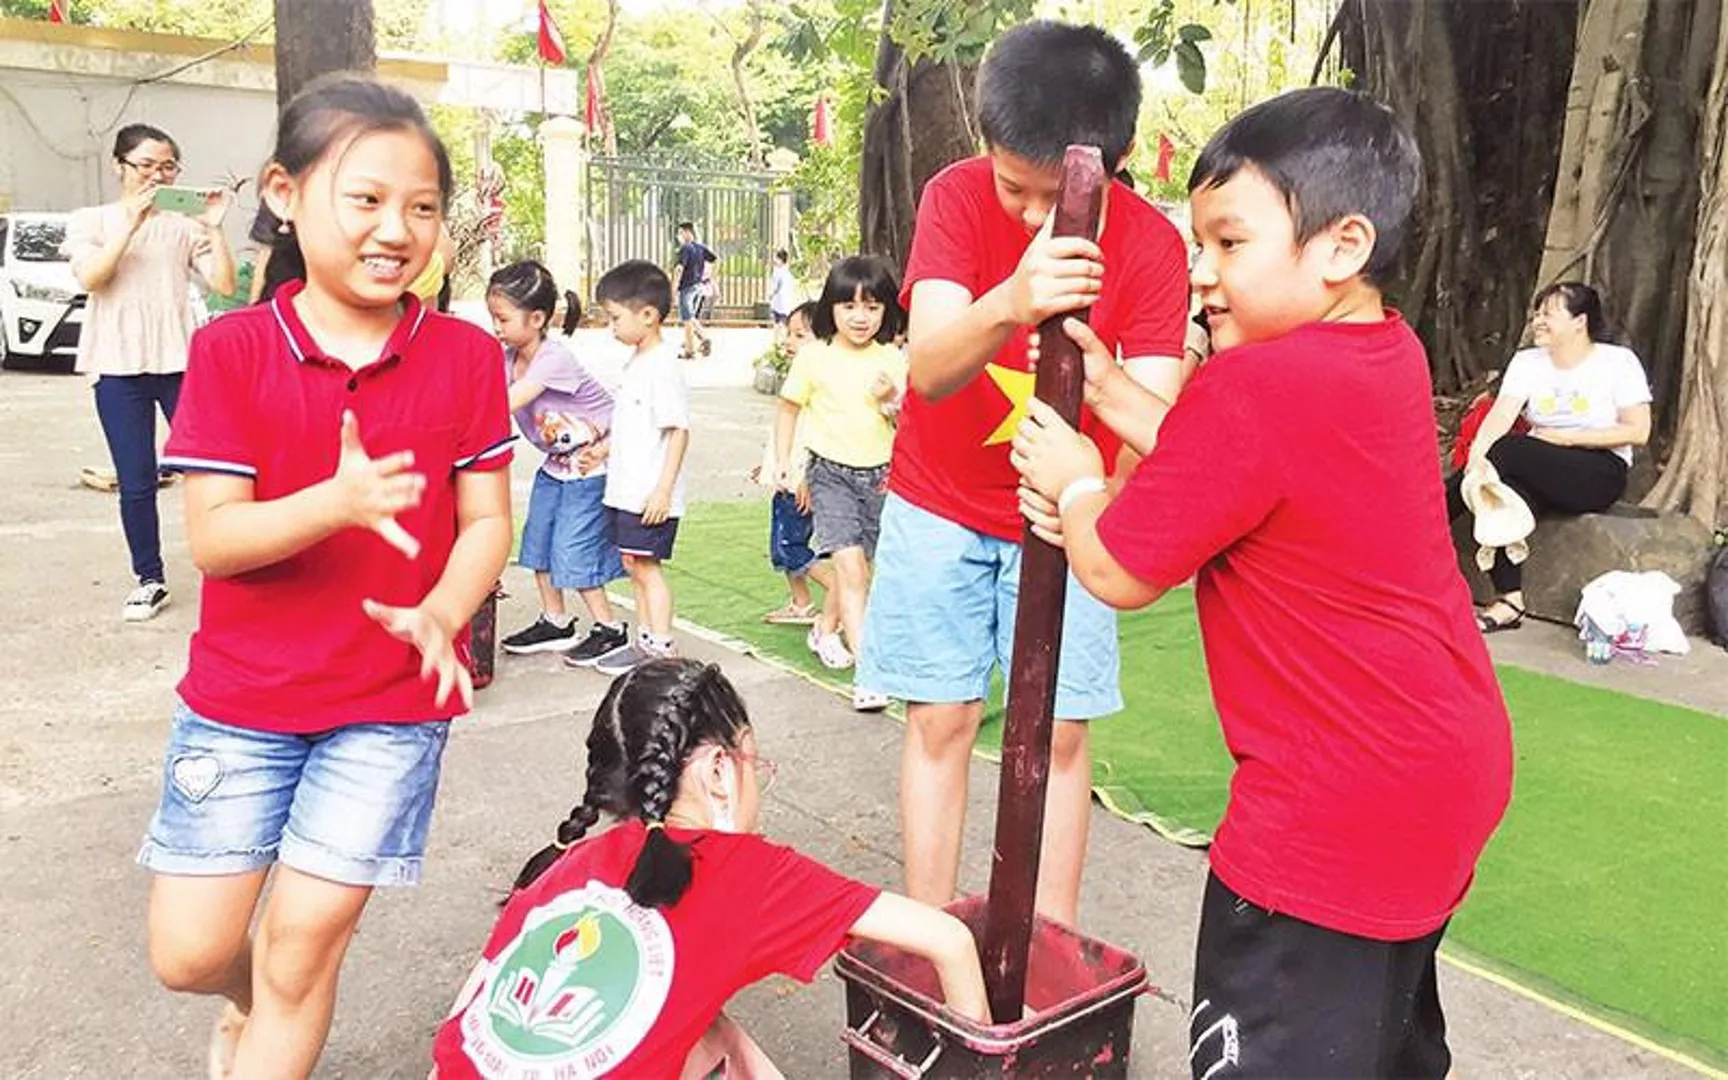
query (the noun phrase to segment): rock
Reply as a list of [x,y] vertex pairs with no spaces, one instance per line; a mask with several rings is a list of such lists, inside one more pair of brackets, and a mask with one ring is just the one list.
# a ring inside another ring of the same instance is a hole
[[[1674,615],[1688,635],[1700,636],[1706,633],[1705,581],[1714,551],[1712,531],[1694,518],[1662,513],[1620,502],[1605,513],[1540,519],[1530,541],[1531,554],[1524,564],[1524,592],[1528,611],[1538,618],[1571,623],[1584,585],[1609,570],[1664,571],[1682,587],[1674,606]],[[1453,536],[1462,569],[1475,597],[1482,602],[1494,596],[1487,576],[1477,570],[1469,515],[1454,523]]]

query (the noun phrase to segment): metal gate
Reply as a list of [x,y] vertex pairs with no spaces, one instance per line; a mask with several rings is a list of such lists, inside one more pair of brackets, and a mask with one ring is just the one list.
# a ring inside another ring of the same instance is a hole
[[790,247],[794,210],[791,192],[780,187],[783,175],[772,172],[679,169],[626,159],[595,156],[588,160],[585,188],[585,295],[592,296],[592,286],[607,269],[629,259],[644,259],[663,267],[676,280],[677,223],[692,221],[698,239],[716,252],[715,277],[718,283],[715,319],[766,322],[769,281],[774,250]]

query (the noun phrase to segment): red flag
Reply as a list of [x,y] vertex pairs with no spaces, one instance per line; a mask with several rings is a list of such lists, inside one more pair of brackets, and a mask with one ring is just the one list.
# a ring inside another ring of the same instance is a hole
[[584,119],[587,130],[591,133],[597,132],[601,124],[601,98],[600,75],[598,65],[590,62],[586,74],[586,89]]
[[69,0],[50,0],[49,13],[49,22],[60,24],[67,22]]
[[547,6],[546,0],[540,0],[538,8],[539,19],[538,28],[538,52],[542,62],[556,66],[564,64],[567,56],[564,40]]
[[1171,169],[1175,146],[1164,134],[1160,133],[1159,137],[1157,162],[1155,170],[1155,179],[1168,182],[1171,178]]
[[811,139],[814,144],[820,146],[827,146],[832,144],[832,138],[829,110],[829,103],[826,96],[821,96],[816,101],[812,125]]

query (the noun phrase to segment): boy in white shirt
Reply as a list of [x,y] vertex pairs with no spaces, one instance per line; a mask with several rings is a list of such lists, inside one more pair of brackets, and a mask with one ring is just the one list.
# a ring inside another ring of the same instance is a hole
[[604,500],[615,541],[633,585],[638,625],[637,638],[600,658],[594,669],[609,676],[619,675],[648,660],[676,655],[672,634],[673,600],[660,564],[671,557],[684,504],[682,468],[689,437],[688,391],[674,344],[665,341],[660,330],[671,308],[671,282],[660,268],[644,260],[630,260],[607,272],[597,284],[595,294],[617,340],[633,348],[615,392],[612,427],[605,444],[608,471]]

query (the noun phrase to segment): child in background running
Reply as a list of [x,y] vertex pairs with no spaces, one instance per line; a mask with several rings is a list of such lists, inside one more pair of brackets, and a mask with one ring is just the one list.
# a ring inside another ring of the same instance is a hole
[[[687,660],[655,660],[614,681],[596,712],[586,746],[587,790],[546,847],[525,864],[485,949],[433,1044],[438,1080],[524,1076],[512,1065],[528,1056],[542,1075],[615,1076],[641,1080],[711,1075],[779,1076],[761,1052],[720,1010],[736,992],[775,972],[808,982],[850,937],[885,943],[932,962],[948,1008],[969,1019],[984,1020],[988,1013],[977,951],[969,930],[951,915],[850,879],[794,851],[756,836],[762,797],[776,776],[775,764],[761,755],[743,703],[718,667]],[[603,813],[617,824],[590,837]]]
[[[533,624],[502,639],[503,651],[515,655],[562,651],[573,666],[591,666],[600,656],[627,643],[626,626],[615,615],[604,586],[624,575],[620,554],[612,540],[603,501],[607,470],[590,449],[611,427],[613,396],[581,365],[562,338],[547,335],[559,292],[549,271],[539,262],[521,261],[497,271],[490,280],[486,300],[498,338],[504,346],[509,382],[509,404],[523,438],[546,456],[535,474],[521,538],[518,564],[534,572],[541,612]],[[578,643],[575,617],[567,611],[564,590],[576,590],[593,621],[588,634]],[[571,296],[565,320],[580,319],[580,304]]]

